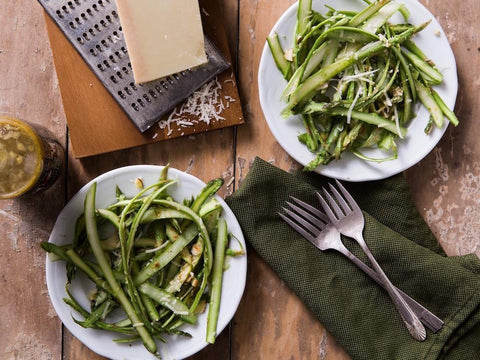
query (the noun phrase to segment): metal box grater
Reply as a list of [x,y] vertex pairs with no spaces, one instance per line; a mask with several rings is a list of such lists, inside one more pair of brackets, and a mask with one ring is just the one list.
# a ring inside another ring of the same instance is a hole
[[208,63],[202,66],[143,84],[135,84],[132,70],[115,2],[114,0],[38,0],[49,15],[59,27],[109,92],[140,131],[144,132],[153,125],[176,105],[184,100],[198,88],[229,67],[228,63],[212,42],[205,36],[205,47]]

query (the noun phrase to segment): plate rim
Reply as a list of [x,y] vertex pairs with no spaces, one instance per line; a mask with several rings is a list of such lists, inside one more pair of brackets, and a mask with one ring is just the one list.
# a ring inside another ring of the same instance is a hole
[[[240,225],[235,215],[223,198],[216,194],[215,197],[221,204],[224,212],[223,218],[229,217],[229,222],[233,222],[233,226],[237,231],[234,235],[243,248],[244,253],[241,257],[237,258],[240,276],[236,278],[235,286],[238,290],[238,296],[232,300],[230,297],[228,302],[232,305],[224,310],[225,323],[220,323],[220,316],[217,328],[218,335],[225,329],[232,320],[237,311],[244,294],[246,284],[247,272],[247,251],[245,239]],[[55,281],[50,274],[53,270],[53,263],[47,254],[45,262],[45,274],[48,294],[51,302],[56,314],[62,322],[65,327],[84,345],[97,354],[113,360],[136,360],[137,357],[133,358],[125,355],[120,356],[107,350],[111,346],[106,346],[99,349],[88,343],[88,339],[91,335],[86,337],[80,332],[83,330],[90,330],[95,336],[95,331],[102,331],[94,329],[84,329],[80,325],[73,323],[73,325],[65,321],[63,317],[68,315],[57,309],[57,307],[62,307],[69,310],[65,312],[70,316],[77,313],[65,304],[52,295]],[[48,242],[53,242],[54,235],[59,231],[57,222],[61,222],[62,219],[68,211],[69,206],[74,206],[74,203],[84,199],[86,191],[94,182],[98,183],[119,174],[135,174],[132,180],[136,177],[141,176],[142,172],[155,172],[159,175],[162,170],[166,166],[158,165],[128,165],[108,171],[94,178],[81,187],[70,199],[58,215],[49,237]],[[169,166],[169,178],[177,178],[181,181],[182,176],[201,188],[207,184],[195,176],[175,168]],[[183,351],[177,359],[181,359],[194,355],[210,344],[204,339],[200,339],[199,346],[192,351]],[[144,359],[149,356],[153,359],[155,359],[154,355],[147,351],[141,343],[137,343],[145,353],[139,355],[138,359]],[[168,350],[162,349],[162,351],[166,351],[169,359]],[[229,231],[232,226],[232,224],[229,224]],[[112,342],[112,346],[117,344]]]
[[[378,169],[374,173],[360,174],[345,174],[334,169],[328,165],[322,165],[315,168],[313,172],[328,177],[351,182],[358,182],[380,180],[400,173],[412,167],[424,159],[435,147],[443,137],[450,123],[447,118],[442,128],[433,128],[437,133],[435,140],[428,143],[414,160],[408,161],[394,169],[385,171]],[[304,151],[300,154],[290,149],[289,142],[279,135],[279,130],[274,126],[274,122],[279,120],[288,121],[280,116],[280,108],[275,119],[270,118],[266,110],[268,102],[267,97],[266,86],[263,78],[264,70],[268,67],[267,62],[272,59],[267,41],[265,41],[258,67],[257,80],[260,105],[264,117],[271,132],[275,139],[285,152],[304,167],[308,162],[303,160]],[[422,4],[415,0],[401,0],[400,2],[406,5],[418,6],[431,20],[430,26],[435,26],[448,45],[443,51],[451,58],[451,72],[452,82],[447,83],[453,94],[452,97],[445,101],[450,110],[454,108],[458,95],[458,71],[455,56],[447,36],[441,25],[430,11]],[[286,9],[275,23],[268,34],[272,34],[286,21],[296,14],[298,6],[298,0]],[[318,7],[318,5],[327,4],[334,5],[335,0],[313,0],[312,7]],[[333,161],[337,164],[341,164],[351,160],[344,157],[338,161]],[[366,161],[354,157],[351,153],[346,153],[346,157],[351,157],[355,161]],[[409,128],[413,122],[420,119],[416,118],[412,119],[408,127]],[[288,35],[279,33],[279,36],[288,36]],[[305,146],[306,151],[313,157]],[[279,71],[278,76],[283,79]],[[397,146],[401,147],[401,141]]]

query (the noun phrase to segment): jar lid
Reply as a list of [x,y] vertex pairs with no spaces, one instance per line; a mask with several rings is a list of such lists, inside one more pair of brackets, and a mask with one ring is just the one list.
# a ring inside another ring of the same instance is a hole
[[24,194],[34,187],[41,173],[43,166],[43,154],[44,150],[40,138],[32,127],[23,121],[7,116],[0,115],[0,199],[7,199],[17,197]]

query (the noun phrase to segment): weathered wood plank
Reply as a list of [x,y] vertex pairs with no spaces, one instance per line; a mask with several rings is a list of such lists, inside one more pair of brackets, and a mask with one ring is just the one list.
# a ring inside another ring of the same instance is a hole
[[[227,185],[220,194],[228,195],[244,178],[255,156],[259,156],[286,170],[297,168],[298,164],[288,157],[272,137],[261,112],[256,84],[258,64],[266,35],[280,15],[294,0],[270,2],[251,0],[230,0],[222,2],[233,60],[239,38],[239,82],[247,123],[238,128],[236,159],[234,145],[234,130],[228,129],[76,161],[70,152],[68,174],[46,193],[24,200],[0,201],[0,282],[7,291],[1,296],[0,316],[3,328],[8,328],[9,337],[0,337],[0,359],[62,359],[62,330],[47,294],[44,275],[44,254],[38,247],[39,241],[46,240],[65,198],[69,198],[90,179],[116,167],[134,164],[164,164],[171,161],[172,166],[191,173],[206,181],[217,176],[225,177]],[[478,69],[480,64],[479,38],[480,28],[476,19],[480,16],[480,3],[421,0],[437,17],[444,28],[455,52],[459,73],[460,91],[456,108],[462,124],[457,128],[451,127],[434,151],[406,174],[416,205],[450,255],[474,252],[480,255],[479,193],[480,174],[478,141],[479,131],[475,125],[475,117],[479,112],[479,81],[473,69]],[[210,346],[192,358],[196,360],[209,359],[349,359],[321,325],[263,261],[250,248],[246,292],[231,327],[223,332],[214,346]],[[66,139],[64,115],[41,8],[36,1],[0,2],[0,78],[0,112],[13,114],[47,127],[65,144]],[[63,360],[101,359],[75,339],[65,330]],[[230,181],[236,173],[235,185]],[[237,27],[237,13],[241,22]]]
[[[344,359],[348,358],[331,337],[300,301],[259,257],[250,248],[246,291],[233,325],[232,360],[248,359]],[[259,156],[279,167],[288,170],[298,168],[298,164],[287,155],[273,137],[265,121],[259,103],[257,83],[257,69],[266,38],[277,19],[294,1],[270,2],[250,0],[240,2],[239,57],[239,80],[241,97],[244,101],[244,109],[246,124],[238,128],[237,151],[237,184],[241,183],[248,171],[255,156]]]
[[479,162],[480,144],[478,140],[480,132],[476,122],[480,111],[480,79],[477,71],[480,67],[480,26],[478,22],[480,15],[480,5],[479,1],[455,2],[426,0],[422,1],[437,18],[445,31],[453,49],[456,58],[459,81],[459,91],[455,110],[460,120],[460,125],[456,128],[450,126],[442,140],[429,156],[405,174],[418,208],[444,248],[448,255],[460,255],[474,252],[480,257],[480,243],[478,236],[480,229],[480,194],[479,190],[480,178],[480,169]]
[[[61,359],[61,324],[50,303],[45,282],[45,254],[38,244],[47,239],[56,217],[63,205],[64,176],[51,189],[40,195],[22,199],[0,201],[0,274],[0,281],[2,288],[0,311],[0,321],[4,336],[0,336],[0,358],[8,360],[19,359],[37,359],[42,360]],[[0,3],[0,93],[0,113],[9,114],[49,128],[59,141],[65,143],[65,122],[50,49],[45,29],[42,10],[36,2],[23,0],[11,2],[5,1]]]

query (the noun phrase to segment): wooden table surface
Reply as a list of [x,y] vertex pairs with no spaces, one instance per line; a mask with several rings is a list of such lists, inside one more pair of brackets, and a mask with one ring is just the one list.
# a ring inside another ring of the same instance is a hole
[[[256,79],[259,60],[266,36],[277,19],[293,1],[218,0],[224,15],[231,50],[233,54],[246,123],[241,126],[137,148],[79,160],[75,159],[70,148],[64,111],[41,6],[34,0],[0,1],[0,113],[11,114],[48,127],[57,137],[69,154],[65,169],[60,179],[49,191],[35,197],[0,202],[0,328],[0,358],[8,360],[27,359],[45,360],[56,359],[102,359],[85,347],[63,327],[50,302],[45,281],[45,254],[39,247],[40,241],[47,240],[57,215],[68,200],[79,188],[95,176],[117,167],[133,164],[164,164],[170,160],[175,167],[205,180],[221,176],[230,184],[221,191],[222,197],[232,193],[248,172],[254,157],[259,156],[286,170],[298,168],[298,164],[290,158],[276,142],[270,132],[260,109]],[[437,147],[420,163],[405,173],[416,205],[449,255],[475,253],[480,256],[480,171],[480,128],[475,125],[480,111],[480,38],[480,2],[476,0],[455,1],[439,0],[422,0],[443,26],[456,56],[459,78],[459,93],[455,110],[462,123],[456,128],[450,127]],[[210,346],[190,359],[350,359],[322,326],[258,256],[249,248],[247,287],[236,316],[214,346]]]

